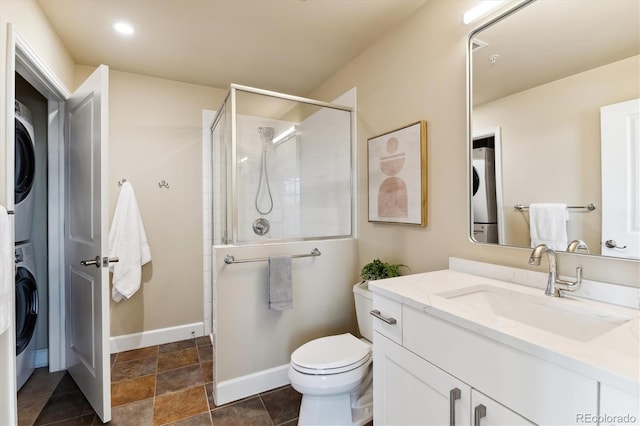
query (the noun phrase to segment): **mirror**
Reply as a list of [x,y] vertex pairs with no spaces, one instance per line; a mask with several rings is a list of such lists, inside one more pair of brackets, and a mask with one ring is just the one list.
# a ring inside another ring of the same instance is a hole
[[[585,1],[563,0],[532,0],[523,3],[503,16],[474,31],[469,38],[469,118],[471,139],[469,143],[471,225],[472,237],[476,242],[528,248],[550,237],[556,244],[555,250],[636,259],[640,258],[640,188],[639,114],[630,112],[627,146],[618,159],[612,157],[618,148],[611,148],[605,129],[606,106],[627,104],[637,109],[640,101],[640,3],[636,0],[597,0]],[[633,233],[621,236],[611,229],[626,221]],[[612,214],[627,214],[622,218],[610,218]],[[574,239],[584,243],[568,247]],[[553,212],[559,207],[563,219]],[[618,195],[618,199],[611,195],[613,186]]]

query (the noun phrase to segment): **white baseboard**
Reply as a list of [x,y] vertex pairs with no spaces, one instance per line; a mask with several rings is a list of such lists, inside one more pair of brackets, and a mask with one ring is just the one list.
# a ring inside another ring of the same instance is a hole
[[115,353],[178,341],[197,337],[204,336],[204,322],[197,322],[178,326],[152,330],[125,335],[110,337],[110,353]]
[[289,384],[288,373],[289,364],[276,367],[236,378],[218,383],[214,392],[216,405],[220,405],[238,400],[253,395],[283,386]]
[[35,368],[39,368],[44,367],[49,365],[49,359],[48,348],[44,348],[46,349],[39,349],[35,351],[35,359],[34,364]]

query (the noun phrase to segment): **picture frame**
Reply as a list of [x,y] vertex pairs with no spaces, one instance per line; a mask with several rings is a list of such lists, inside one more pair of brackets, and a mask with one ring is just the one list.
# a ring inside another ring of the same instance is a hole
[[367,140],[368,182],[368,221],[375,223],[388,223],[427,226],[427,122],[422,120],[371,138]]

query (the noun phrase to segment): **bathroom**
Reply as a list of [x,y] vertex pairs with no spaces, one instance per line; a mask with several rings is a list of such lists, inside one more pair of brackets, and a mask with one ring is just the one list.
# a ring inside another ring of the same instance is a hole
[[[329,240],[296,243],[290,254],[306,253],[317,247],[323,255],[299,262],[313,261],[323,274],[300,270],[295,282],[318,291],[329,282],[337,288],[326,293],[327,317],[336,318],[334,323],[291,330],[291,349],[311,338],[324,334],[356,330],[351,285],[357,281],[360,267],[375,257],[411,266],[412,273],[446,269],[450,256],[538,271],[544,268],[527,266],[530,249],[476,244],[469,239],[467,178],[466,47],[468,34],[480,24],[463,25],[460,16],[478,1],[428,1],[382,36],[327,79],[305,93],[292,93],[330,102],[357,87],[356,182],[357,186],[355,239]],[[117,180],[126,179],[134,185],[153,251],[152,265],[143,267],[143,291],[125,303],[110,304],[112,352],[153,343],[158,330],[167,331],[176,340],[209,334],[212,306],[210,290],[203,284],[205,275],[215,269],[208,263],[203,214],[203,110],[217,111],[228,91],[228,86],[209,86],[147,76],[144,71],[124,72],[113,66],[109,77],[110,115],[109,178],[107,184],[111,217],[119,190]],[[366,139],[420,119],[428,121],[427,206],[427,227],[418,227],[375,224],[367,221]],[[73,89],[93,71],[93,67],[76,64],[53,30],[37,2],[25,1],[16,6],[3,1],[1,8],[3,58],[6,44],[5,24],[10,21],[62,81]],[[559,255],[560,272],[572,276],[577,266],[582,266],[585,278],[638,287],[638,262],[607,257]],[[252,347],[253,335],[265,335],[272,329],[262,325],[247,331],[238,323],[237,343],[248,346],[243,353],[245,369],[230,372],[226,378],[242,377],[287,363],[286,347]],[[256,264],[223,266],[223,257],[229,253],[240,259],[282,254],[281,245],[228,248],[219,252],[215,268],[223,270],[236,288],[264,278],[264,267]],[[320,324],[324,315],[307,321]],[[0,73],[3,83],[6,79],[4,66]],[[280,89],[257,84],[253,86],[269,89]],[[164,180],[170,188],[157,186]]]

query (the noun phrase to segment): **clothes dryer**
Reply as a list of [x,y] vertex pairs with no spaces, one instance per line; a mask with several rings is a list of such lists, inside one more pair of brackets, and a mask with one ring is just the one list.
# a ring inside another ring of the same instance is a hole
[[497,212],[495,171],[495,153],[493,148],[487,147],[473,148],[472,168],[473,174],[473,188],[472,209],[474,228],[474,238],[477,242],[488,243],[498,243]]
[[14,173],[15,201],[15,241],[20,242],[25,241],[30,239],[31,229],[33,217],[34,203],[34,185],[36,165],[35,152],[35,143],[34,130],[31,111],[23,104],[16,100],[15,103],[15,169]]
[[33,372],[35,367],[35,341],[34,337],[39,307],[39,300],[37,286],[35,258],[32,242],[16,244],[15,251],[16,274],[15,279],[16,309],[16,369],[18,390],[22,387]]
[[473,223],[497,223],[497,218],[495,168],[495,156],[493,148],[474,148],[472,161],[473,167]]

